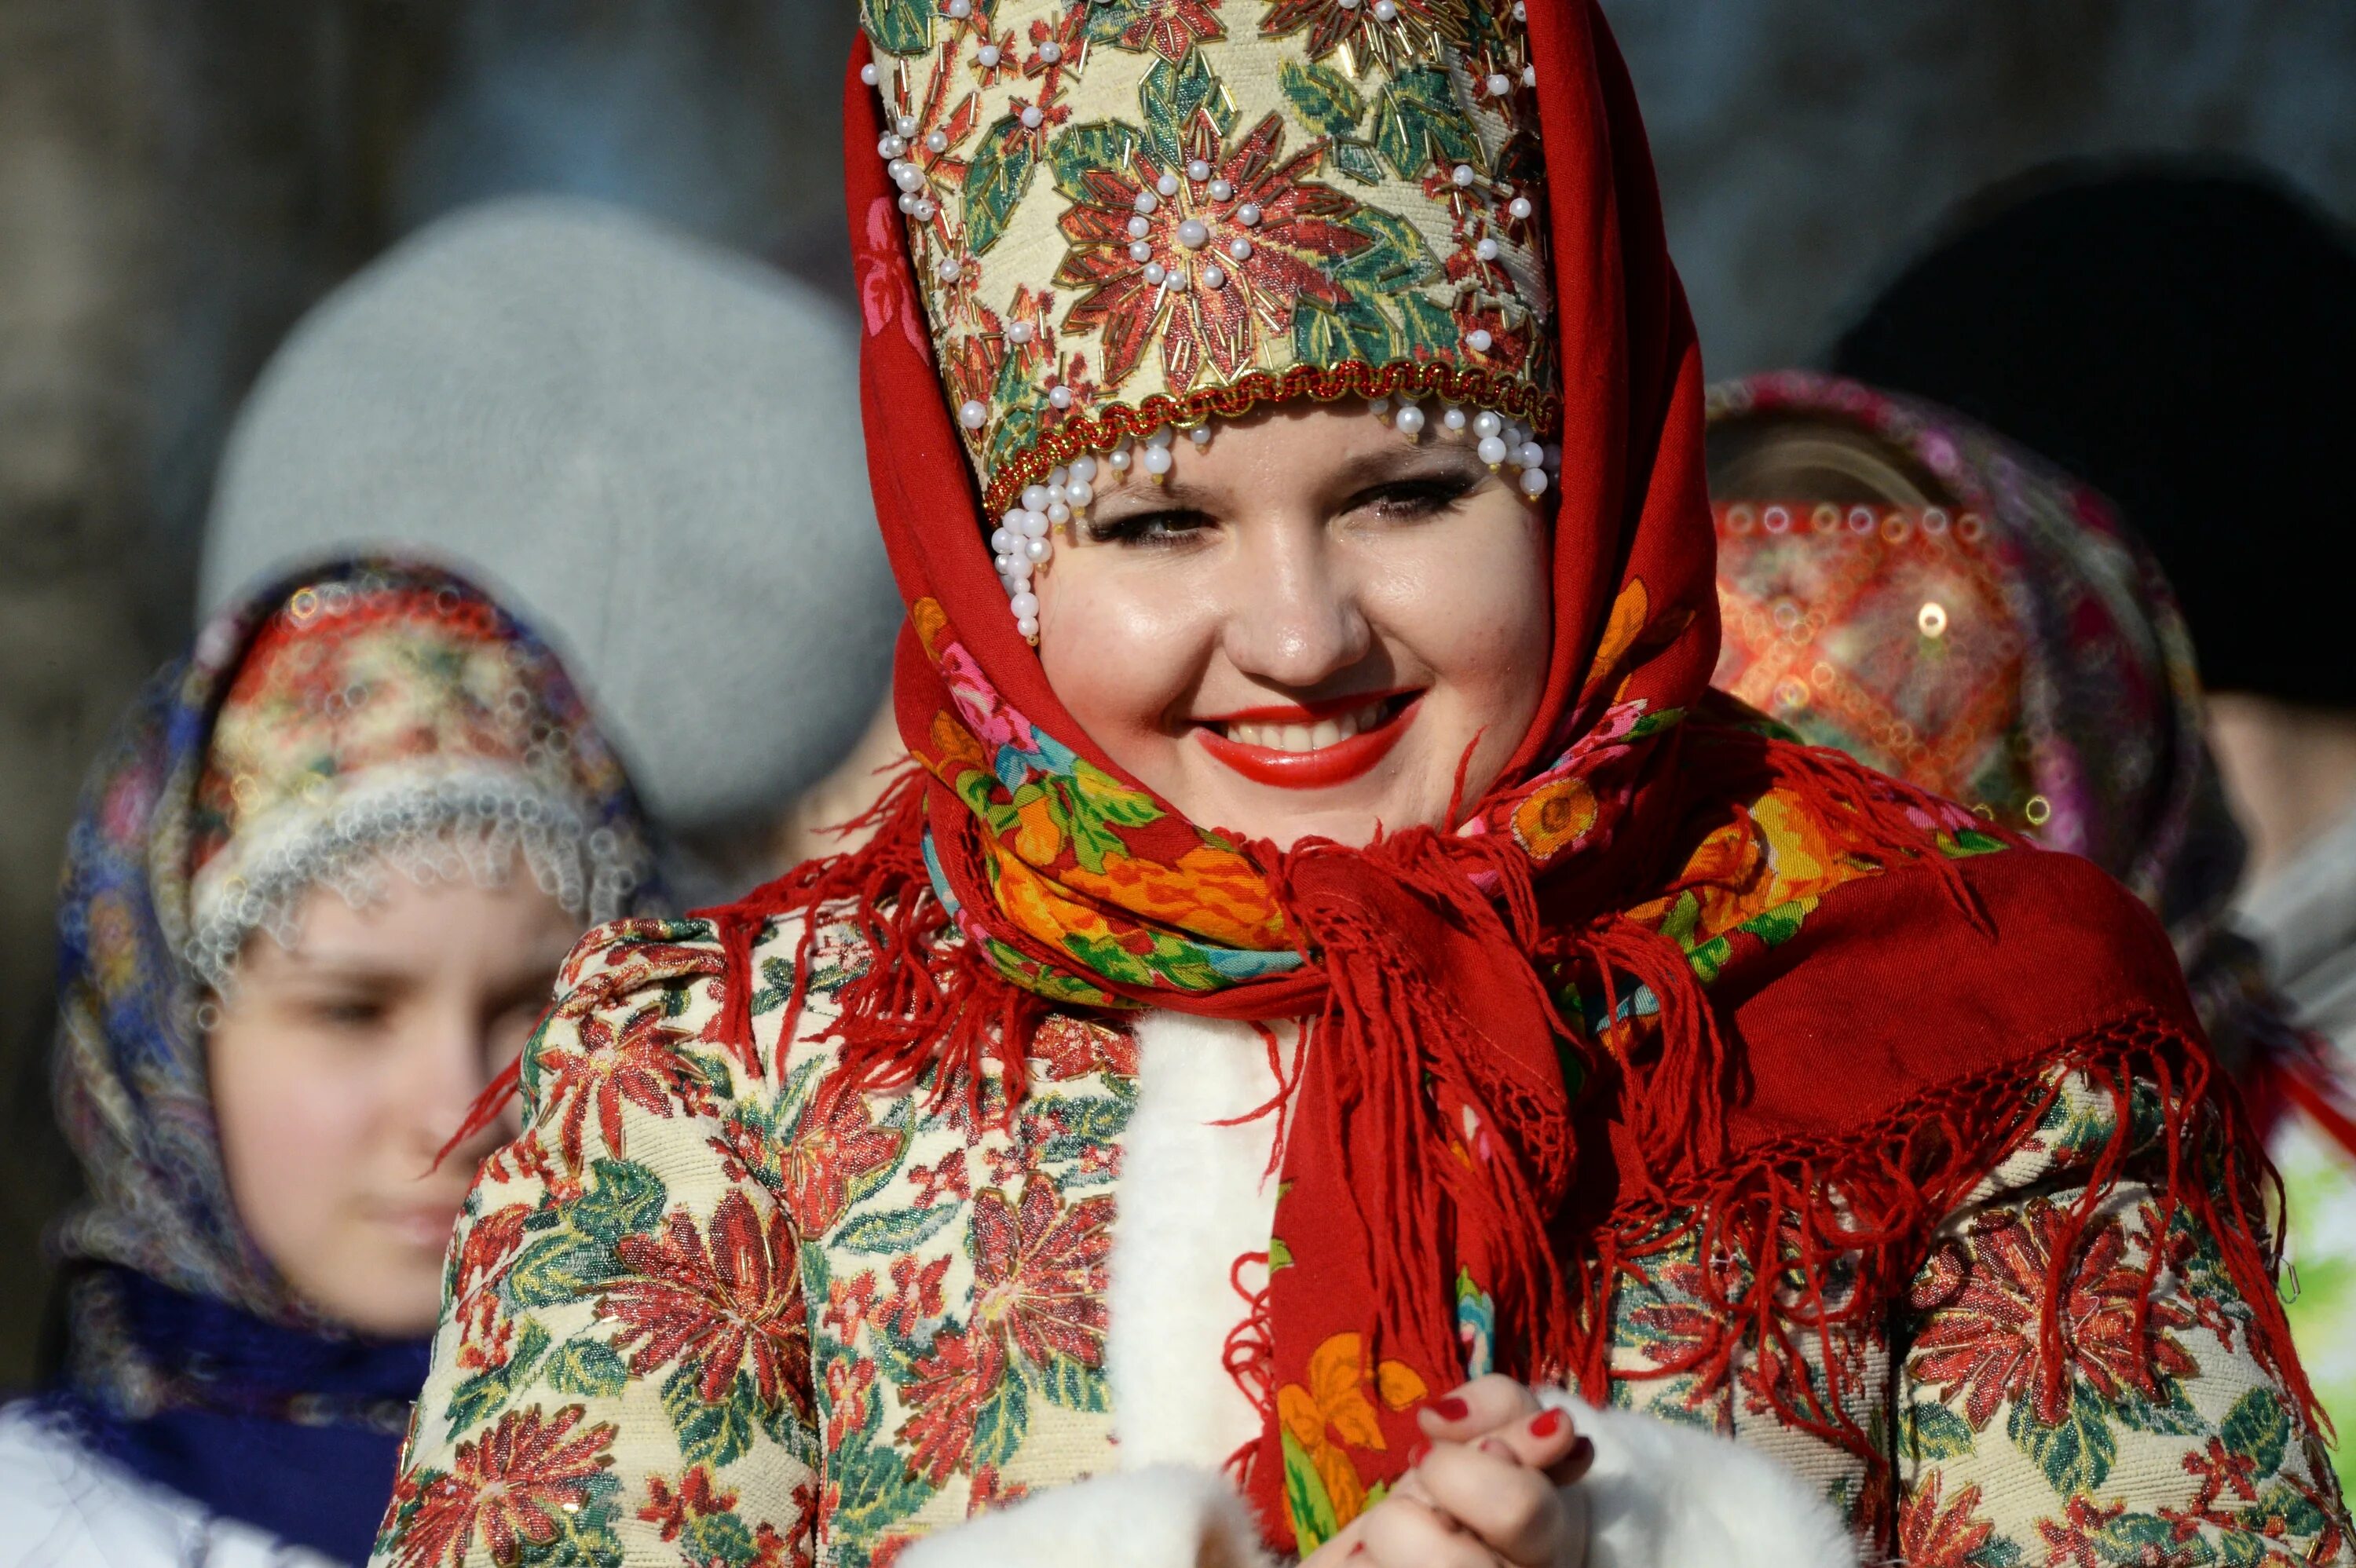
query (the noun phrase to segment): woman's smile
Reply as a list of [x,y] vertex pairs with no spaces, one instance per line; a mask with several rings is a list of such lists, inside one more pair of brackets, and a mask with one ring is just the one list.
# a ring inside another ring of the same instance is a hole
[[1195,738],[1214,759],[1254,783],[1295,790],[1327,788],[1360,777],[1382,762],[1415,720],[1422,691],[1417,690],[1343,697],[1314,703],[1269,706],[1192,720]]

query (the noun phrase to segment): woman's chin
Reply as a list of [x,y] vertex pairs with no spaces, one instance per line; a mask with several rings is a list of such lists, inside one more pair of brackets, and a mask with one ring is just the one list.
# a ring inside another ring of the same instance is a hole
[[1206,792],[1201,810],[1181,806],[1192,821],[1217,826],[1228,835],[1288,849],[1304,839],[1322,838],[1352,848],[1365,848],[1380,833],[1395,833],[1414,826],[1438,826],[1445,805],[1427,803],[1423,789],[1400,787],[1405,781],[1393,781],[1386,787],[1351,787],[1310,791],[1285,790],[1237,781]]

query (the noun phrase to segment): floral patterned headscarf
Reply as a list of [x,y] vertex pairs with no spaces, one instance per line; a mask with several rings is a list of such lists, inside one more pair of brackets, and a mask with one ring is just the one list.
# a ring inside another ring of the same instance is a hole
[[436,568],[366,559],[327,566],[270,585],[206,626],[190,657],[166,667],[145,688],[94,768],[69,845],[60,910],[61,977],[56,1084],[61,1122],[88,1175],[89,1197],[59,1232],[67,1258],[125,1268],[176,1290],[283,1323],[308,1321],[240,1223],[226,1181],[204,1067],[201,1027],[211,992],[233,982],[236,952],[256,930],[287,935],[302,896],[321,884],[364,900],[388,869],[418,877],[530,875],[585,923],[629,912],[658,893],[642,816],[621,768],[551,650],[471,584]]

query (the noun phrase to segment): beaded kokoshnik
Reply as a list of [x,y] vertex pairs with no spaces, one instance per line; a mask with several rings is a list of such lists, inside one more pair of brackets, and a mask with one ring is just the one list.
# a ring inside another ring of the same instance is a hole
[[1023,635],[1037,637],[1036,571],[1052,558],[1055,530],[1083,516],[1101,489],[1137,470],[1157,483],[1171,471],[1177,432],[1206,444],[1214,422],[1287,400],[1358,399],[1408,440],[1459,431],[1535,501],[1559,470],[1560,450],[1547,442],[1561,419],[1532,65],[1517,0],[880,0],[862,8],[872,59],[860,74],[883,100],[878,154],[888,165],[944,387],[982,489],[994,561]]

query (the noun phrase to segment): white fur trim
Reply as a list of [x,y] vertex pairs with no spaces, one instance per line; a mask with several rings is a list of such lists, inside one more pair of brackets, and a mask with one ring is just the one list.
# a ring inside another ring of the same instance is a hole
[[1586,1568],[1683,1568],[1698,1563],[1719,1568],[1855,1568],[1857,1545],[1831,1508],[1794,1473],[1767,1456],[1735,1441],[1633,1412],[1595,1409],[1560,1390],[1538,1390],[1542,1403],[1564,1409],[1596,1446],[1593,1466],[1576,1489],[1585,1494],[1590,1532]]
[[[1261,1430],[1260,1417],[1222,1366],[1226,1341],[1248,1311],[1229,1275],[1236,1258],[1268,1248],[1277,1187],[1265,1174],[1277,1130],[1276,1113],[1235,1125],[1215,1125],[1266,1103],[1277,1087],[1263,1039],[1252,1025],[1155,1010],[1132,1025],[1139,1050],[1138,1097],[1124,1136],[1108,1295],[1107,1368],[1123,1469],[1174,1465],[1216,1467]],[[1288,1062],[1300,1043],[1297,1025],[1276,1025]]]
[[1264,1568],[1268,1562],[1245,1507],[1220,1473],[1213,1469],[1164,1466],[1104,1475],[1038,1493],[1005,1509],[979,1516],[918,1541],[897,1558],[903,1568]]

